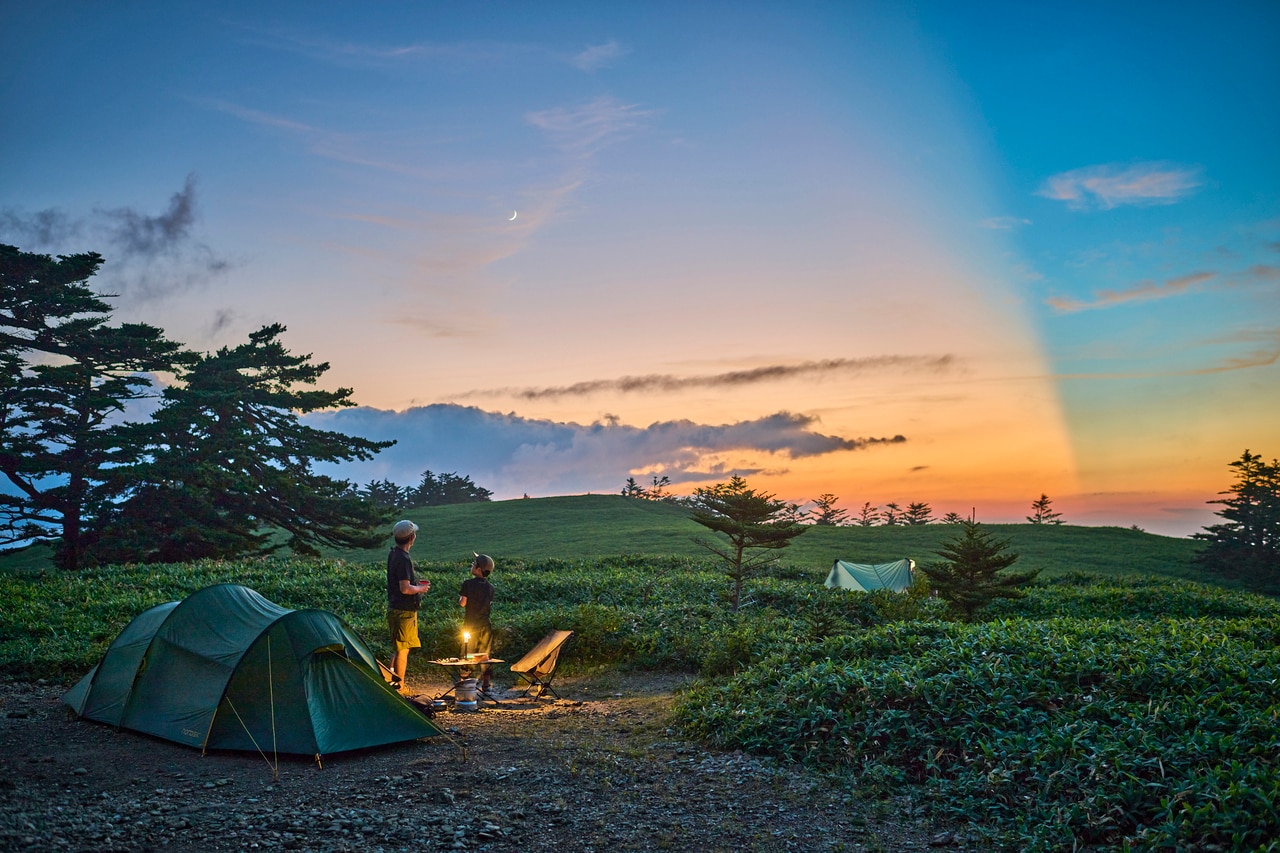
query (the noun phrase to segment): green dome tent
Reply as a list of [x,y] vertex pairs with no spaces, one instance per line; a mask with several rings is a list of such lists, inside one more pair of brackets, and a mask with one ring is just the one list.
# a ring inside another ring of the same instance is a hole
[[100,663],[63,697],[65,702],[82,717],[205,749],[249,750],[314,756],[443,734],[441,730],[387,685],[370,650],[354,631],[327,610],[286,610],[244,586],[225,584],[203,588],[181,601],[157,605],[136,616],[111,644]]
[[858,564],[836,559],[824,585],[829,588],[838,588],[864,592],[881,589],[888,589],[899,592],[905,591],[911,586],[915,564],[911,559],[902,559],[894,562],[879,564]]

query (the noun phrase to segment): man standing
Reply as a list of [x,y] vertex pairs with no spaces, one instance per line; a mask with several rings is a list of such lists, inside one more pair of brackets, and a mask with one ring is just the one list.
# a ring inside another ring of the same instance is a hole
[[387,621],[394,653],[391,686],[402,693],[404,687],[409,650],[421,646],[417,628],[417,617],[422,594],[430,590],[430,581],[424,580],[419,584],[409,551],[416,540],[417,524],[403,519],[393,526],[394,547],[390,551],[387,562],[387,590],[388,602]]
[[[491,605],[494,597],[494,590],[488,579],[494,567],[494,561],[487,555],[477,554],[470,568],[471,576],[461,586],[459,605],[464,608],[464,631],[472,635],[475,652],[488,654],[491,650],[492,634],[490,618]],[[480,688],[482,692],[489,693],[492,667],[484,663],[481,667],[482,676]]]

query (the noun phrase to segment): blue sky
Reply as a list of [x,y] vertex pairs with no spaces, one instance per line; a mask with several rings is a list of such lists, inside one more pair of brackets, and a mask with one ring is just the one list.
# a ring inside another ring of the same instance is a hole
[[1180,536],[1200,528],[1241,451],[1280,454],[1280,160],[1274,153],[1280,122],[1280,7],[1270,3],[1159,4],[869,3],[639,4],[53,4],[7,5],[0,15],[5,125],[0,141],[0,240],[34,252],[99,251],[120,318],[152,322],[198,350],[237,343],[265,322],[285,322],[289,346],[331,363],[331,386],[351,387],[362,408],[318,417],[318,423],[400,441],[376,461],[338,472],[361,482],[385,476],[408,485],[424,470],[465,472],[501,497],[618,490],[627,476],[667,475],[684,490],[737,473],[791,501],[833,492],[848,506],[919,501],[993,521],[1020,520],[1043,491],[1073,523],[1137,525]]

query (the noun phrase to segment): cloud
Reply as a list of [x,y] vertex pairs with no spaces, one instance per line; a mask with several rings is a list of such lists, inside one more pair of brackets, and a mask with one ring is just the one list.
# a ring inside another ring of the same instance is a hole
[[602,44],[590,46],[570,59],[570,63],[581,70],[591,72],[612,62],[629,52],[614,40]]
[[906,442],[906,437],[846,438],[816,432],[816,418],[784,412],[757,419],[722,425],[699,424],[685,420],[658,422],[643,428],[623,425],[613,418],[587,425],[531,419],[450,404],[436,404],[395,412],[363,407],[305,415],[306,425],[379,440],[394,439],[398,443],[370,461],[323,467],[325,472],[360,484],[387,478],[402,485],[417,484],[424,470],[465,474],[500,497],[618,491],[627,477],[647,471],[660,471],[674,483],[698,481],[761,469],[745,467],[728,468],[721,454],[767,454],[784,459],[810,457]]
[[1108,307],[1129,302],[1160,299],[1183,293],[1215,277],[1217,273],[1209,272],[1198,272],[1167,280],[1162,284],[1147,280],[1130,289],[1122,291],[1106,290],[1096,291],[1092,301],[1084,301],[1060,297],[1052,297],[1045,301],[1060,313],[1072,313],[1080,311]]
[[230,102],[222,100],[212,100],[204,102],[217,111],[225,113],[248,123],[264,127],[296,133],[311,134],[319,134],[323,131],[310,125],[263,111],[246,107]]
[[852,359],[844,358],[802,362],[794,364],[770,365],[751,369],[700,376],[677,376],[665,374],[655,374],[583,381],[571,385],[534,388],[502,388],[471,391],[453,395],[454,400],[480,396],[511,396],[528,400],[584,396],[602,392],[637,393],[675,392],[693,389],[737,387],[801,377],[818,377],[834,373],[857,373],[886,370],[944,372],[956,366],[956,359],[950,355],[936,356],[878,356]]
[[96,251],[104,256],[104,267],[99,277],[114,292],[137,301],[155,300],[199,286],[230,269],[231,264],[193,236],[197,215],[196,178],[189,174],[182,189],[173,194],[165,211],[153,215],[130,208],[98,209],[76,218],[54,208],[28,215],[12,210],[0,211],[0,237],[18,245],[25,251],[59,254]]
[[1015,217],[1009,217],[991,217],[983,220],[979,223],[980,227],[992,230],[1012,230],[1019,227],[1031,225],[1032,221],[1028,219]]
[[114,224],[112,228],[116,242],[132,256],[150,258],[174,252],[188,239],[195,220],[195,185],[194,176],[189,175],[184,184],[184,188],[171,197],[168,210],[158,215],[150,216],[125,207],[103,212]]
[[1228,335],[1204,339],[1179,346],[1183,352],[1191,348],[1216,347],[1236,345],[1252,345],[1250,349],[1240,355],[1223,358],[1207,366],[1176,370],[1150,370],[1103,373],[1060,373],[1045,377],[1056,381],[1071,380],[1122,380],[1212,375],[1259,367],[1266,367],[1280,363],[1280,328],[1241,330]]
[[567,153],[582,157],[590,157],[604,147],[645,124],[657,111],[643,110],[634,104],[625,104],[611,96],[605,95],[587,103],[569,107],[560,107],[527,113],[525,117],[530,124],[546,133],[555,145]]
[[1109,164],[1092,166],[1061,173],[1047,179],[1036,194],[1065,203],[1073,210],[1085,210],[1094,207],[1107,210],[1124,205],[1154,205],[1173,204],[1195,191],[1203,184],[1200,167],[1158,162],[1149,162],[1130,165]]
[[1244,276],[1258,281],[1269,282],[1280,281],[1280,267],[1266,264],[1255,264],[1245,271]]

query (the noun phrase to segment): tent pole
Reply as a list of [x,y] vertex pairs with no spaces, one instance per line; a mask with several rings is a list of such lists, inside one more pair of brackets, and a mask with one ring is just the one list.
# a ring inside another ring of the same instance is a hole
[[271,715],[271,726],[273,742],[273,782],[278,781],[278,754],[274,699],[273,657],[270,633],[267,633],[268,670],[269,704]]

